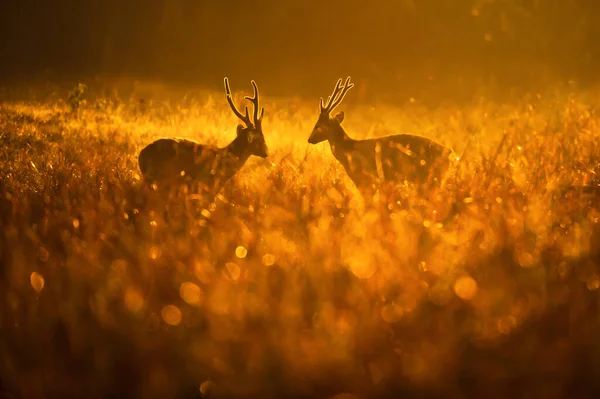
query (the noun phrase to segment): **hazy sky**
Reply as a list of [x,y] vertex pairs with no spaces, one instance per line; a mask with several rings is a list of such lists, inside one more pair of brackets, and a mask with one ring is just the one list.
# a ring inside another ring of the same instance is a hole
[[285,0],[274,1],[207,0],[7,0],[0,3],[0,77],[5,82],[44,78],[52,79],[121,73],[218,85],[224,75],[245,80],[255,78],[273,90],[310,92],[329,84],[339,76],[351,74],[382,90],[388,90],[390,80],[405,87],[434,81],[452,88],[462,82],[495,80],[506,85],[524,85],[536,80],[563,78],[595,79],[600,62],[600,2],[567,0],[326,0],[317,1]]

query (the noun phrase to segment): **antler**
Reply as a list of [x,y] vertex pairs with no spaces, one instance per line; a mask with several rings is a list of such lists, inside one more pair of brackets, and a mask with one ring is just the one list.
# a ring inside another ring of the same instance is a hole
[[328,97],[327,102],[324,107],[322,96],[320,99],[320,104],[321,112],[330,113],[333,109],[339,105],[347,93],[355,85],[352,83],[350,83],[350,76],[348,76],[342,87],[342,78],[338,79],[336,86],[331,96]]
[[253,87],[254,91],[254,96],[252,97],[247,97],[249,96],[243,97],[253,103],[254,107],[253,118],[254,116],[254,125],[258,127],[258,123],[260,123],[264,114],[264,107],[260,108],[260,116],[259,113],[259,94],[257,86],[254,80],[252,80],[251,83]]
[[232,110],[237,117],[245,123],[247,127],[255,127],[261,121],[264,114],[264,108],[265,107],[261,108],[260,116],[258,111],[259,107],[259,95],[257,86],[255,82],[251,80],[254,90],[254,96],[250,97],[246,96],[245,99],[249,100],[254,106],[254,113],[253,111],[254,123],[250,118],[249,114],[248,107],[245,107],[245,115],[240,112],[234,104],[231,92],[229,85],[228,79],[226,76],[224,79],[225,88],[226,92],[227,100]]

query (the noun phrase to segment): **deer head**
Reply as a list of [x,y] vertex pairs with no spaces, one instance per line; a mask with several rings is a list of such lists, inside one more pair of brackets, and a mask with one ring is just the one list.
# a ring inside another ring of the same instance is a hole
[[235,115],[244,123],[237,126],[237,137],[245,143],[245,147],[250,155],[266,158],[268,155],[268,149],[262,131],[262,119],[264,115],[264,107],[259,107],[259,93],[255,82],[251,81],[254,91],[253,97],[243,97],[252,103],[254,107],[253,112],[253,119],[251,120],[247,105],[245,108],[245,114],[241,113],[234,104],[228,80],[226,77],[224,81],[227,99],[230,106]]
[[331,117],[331,113],[341,102],[347,93],[355,84],[350,83],[350,77],[347,78],[343,86],[341,77],[338,81],[331,96],[329,96],[325,105],[323,103],[323,97],[320,98],[320,112],[318,120],[312,131],[308,141],[311,144],[316,144],[326,140],[329,140],[335,132],[339,131],[342,122],[344,118],[344,113],[340,112],[333,117]]

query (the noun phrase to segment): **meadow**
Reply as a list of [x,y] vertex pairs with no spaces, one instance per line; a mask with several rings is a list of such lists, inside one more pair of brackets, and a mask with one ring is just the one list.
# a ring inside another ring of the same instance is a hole
[[[252,158],[215,199],[207,200],[183,189],[166,199],[142,181],[136,158],[141,148],[160,137],[183,137],[224,146],[234,138],[237,121],[220,92],[188,92],[171,101],[111,96],[66,96],[37,100],[4,100],[0,105],[0,392],[14,398],[83,397],[335,398],[340,399],[399,397],[593,397],[600,392],[600,119],[597,92],[571,92],[564,87],[500,102],[480,98],[466,105],[423,106],[418,99],[396,104],[346,104],[344,126],[354,139],[400,133],[423,134],[455,149],[461,156],[452,185],[420,197],[409,183],[383,190],[367,205],[335,160],[327,143],[311,146],[306,142],[318,115],[318,99],[272,98],[261,92],[266,111],[262,128],[271,154],[267,159]],[[241,102],[240,84],[235,84],[236,99]]]

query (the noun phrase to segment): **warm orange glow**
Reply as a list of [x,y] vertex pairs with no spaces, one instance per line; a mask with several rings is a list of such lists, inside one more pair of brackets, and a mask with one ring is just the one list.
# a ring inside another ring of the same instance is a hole
[[[251,157],[218,195],[210,199],[181,186],[164,196],[160,186],[145,186],[136,162],[140,148],[160,137],[179,136],[224,147],[236,136],[236,121],[220,92],[208,92],[171,103],[154,103],[141,110],[137,100],[105,104],[98,99],[73,112],[62,102],[0,104],[3,143],[0,202],[3,316],[15,325],[5,331],[16,342],[54,346],[62,356],[75,356],[98,375],[109,376],[114,361],[157,379],[141,383],[140,392],[167,392],[170,398],[179,385],[208,397],[267,397],[279,387],[335,387],[325,397],[377,396],[380,392],[419,392],[422,386],[458,387],[456,377],[471,372],[486,386],[523,369],[555,376],[557,383],[566,384],[582,347],[592,347],[599,330],[596,301],[600,283],[597,245],[600,222],[597,156],[600,145],[600,120],[594,111],[598,96],[558,92],[518,99],[509,105],[485,99],[468,106],[447,105],[433,109],[414,103],[378,103],[375,109],[359,103],[347,107],[344,125],[353,138],[375,138],[394,132],[420,133],[455,149],[461,156],[444,185],[420,194],[412,182],[378,186],[371,199],[357,189],[327,143],[307,144],[318,113],[318,101],[264,96],[264,134],[271,152],[268,158]],[[75,372],[51,351],[41,352],[49,361],[39,363],[39,370],[58,370],[68,381],[74,375],[93,385],[94,376]],[[18,358],[17,346],[8,347],[7,364]],[[525,363],[518,369],[507,354]]]

